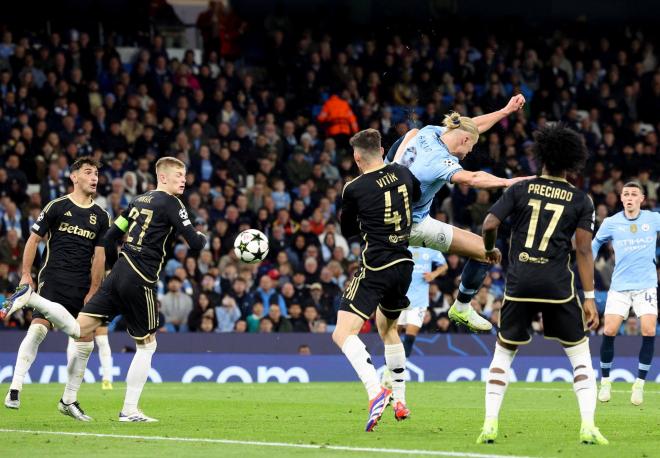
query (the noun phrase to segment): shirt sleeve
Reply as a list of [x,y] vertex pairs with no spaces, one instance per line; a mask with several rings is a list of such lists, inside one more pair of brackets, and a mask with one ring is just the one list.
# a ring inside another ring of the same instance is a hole
[[108,213],[102,210],[98,215],[99,223],[99,230],[96,237],[95,242],[95,246],[99,247],[104,245],[104,240],[107,232],[110,226],[110,219]]
[[51,202],[44,208],[31,228],[31,231],[41,237],[44,237],[56,224],[61,212],[60,211],[61,206],[56,202]]
[[593,233],[594,228],[595,212],[593,203],[590,197],[585,195],[584,200],[580,214],[577,227],[585,230]]
[[497,217],[500,221],[504,221],[510,214],[512,214],[515,208],[515,191],[517,188],[515,185],[508,188],[498,200],[493,204],[489,210],[489,214],[490,213]]
[[178,198],[173,196],[173,198],[167,206],[169,222],[174,226],[177,233],[182,236],[193,250],[200,250],[206,245],[206,237],[202,234],[197,232],[194,228],[190,220],[186,209],[182,202]]
[[342,234],[346,239],[359,234],[359,226],[357,219],[358,214],[355,199],[352,198],[350,183],[346,184],[342,193],[341,222],[340,221]]
[[452,157],[445,152],[440,145],[434,145],[432,149],[438,149],[443,156],[436,165],[436,171],[435,175],[437,179],[441,179],[450,182],[454,174],[458,172],[463,170],[462,166],[459,164],[458,160]]
[[660,213],[656,211],[654,211],[655,219],[655,226],[656,232],[660,232]]
[[611,228],[610,223],[610,219],[606,218],[601,225],[592,241],[592,249],[593,257],[595,260],[602,245],[606,243],[612,239]]

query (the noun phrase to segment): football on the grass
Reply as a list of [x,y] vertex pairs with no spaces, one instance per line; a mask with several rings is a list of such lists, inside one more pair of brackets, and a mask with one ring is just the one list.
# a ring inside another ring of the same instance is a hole
[[258,230],[254,229],[248,229],[238,234],[234,242],[234,251],[236,255],[242,262],[250,264],[260,262],[267,256],[269,248],[268,244],[268,240],[265,234]]

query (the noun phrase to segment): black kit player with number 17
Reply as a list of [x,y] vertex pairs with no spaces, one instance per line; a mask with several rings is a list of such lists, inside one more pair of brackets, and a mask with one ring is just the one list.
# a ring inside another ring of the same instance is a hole
[[[506,218],[510,218],[512,227],[510,240],[509,261],[504,299],[500,317],[498,336],[486,383],[486,408],[484,424],[476,443],[492,443],[497,439],[499,413],[508,383],[508,373],[519,346],[529,343],[532,338],[529,332],[532,323],[541,313],[544,337],[560,341],[573,369],[573,387],[577,397],[581,417],[580,442],[603,445],[608,443],[594,423],[596,403],[596,385],[586,330],[597,330],[599,319],[594,300],[594,270],[591,242],[594,225],[594,207],[589,195],[567,182],[568,172],[581,173],[588,154],[583,139],[578,133],[560,124],[546,127],[535,132],[534,153],[543,167],[543,174],[535,179],[513,184],[491,208],[483,223],[483,236],[487,259],[494,256],[498,228]],[[575,284],[575,275],[571,268],[572,240],[574,236],[577,268],[584,291],[584,307],[580,301]]]

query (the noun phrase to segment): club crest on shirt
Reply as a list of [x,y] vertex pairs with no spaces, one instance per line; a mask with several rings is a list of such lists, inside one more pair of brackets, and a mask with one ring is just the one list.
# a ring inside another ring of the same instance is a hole
[[632,224],[631,223],[630,228],[631,233],[635,233],[639,230],[638,229],[636,224]]
[[650,229],[650,225],[645,223],[641,225],[641,230],[645,232],[649,231]]
[[96,214],[90,214],[89,217],[89,221],[91,225],[96,225],[97,219]]

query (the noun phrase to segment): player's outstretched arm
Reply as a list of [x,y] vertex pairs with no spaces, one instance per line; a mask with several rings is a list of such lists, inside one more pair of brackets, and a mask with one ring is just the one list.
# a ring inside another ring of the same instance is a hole
[[168,216],[171,223],[174,227],[176,232],[184,238],[192,250],[202,250],[206,244],[207,240],[205,235],[195,230],[190,220],[186,209],[179,199],[175,197],[176,201],[176,204],[168,204]]
[[26,243],[23,254],[22,267],[22,274],[20,284],[29,284],[34,290],[34,285],[31,274],[32,267],[35,259],[39,242],[43,239],[37,233],[32,232]]
[[593,296],[594,286],[594,262],[591,241],[592,233],[585,229],[577,228],[575,240],[576,242],[576,260],[581,283],[585,292],[585,301],[583,306],[587,323],[590,329],[594,330],[598,328],[599,322],[598,314]]
[[501,224],[501,220],[490,212],[486,217],[482,226],[482,235],[484,243],[485,255],[487,260],[492,263],[499,263],[501,260],[501,253],[496,248],[497,233],[498,229]]
[[488,130],[494,125],[501,120],[521,109],[525,103],[525,97],[521,94],[513,96],[505,107],[497,111],[472,118],[476,125],[480,134]]
[[455,184],[466,184],[471,187],[482,189],[492,189],[508,187],[518,182],[535,178],[535,176],[518,177],[509,179],[505,178],[500,178],[486,172],[481,171],[473,172],[461,170],[453,174],[450,181]]

